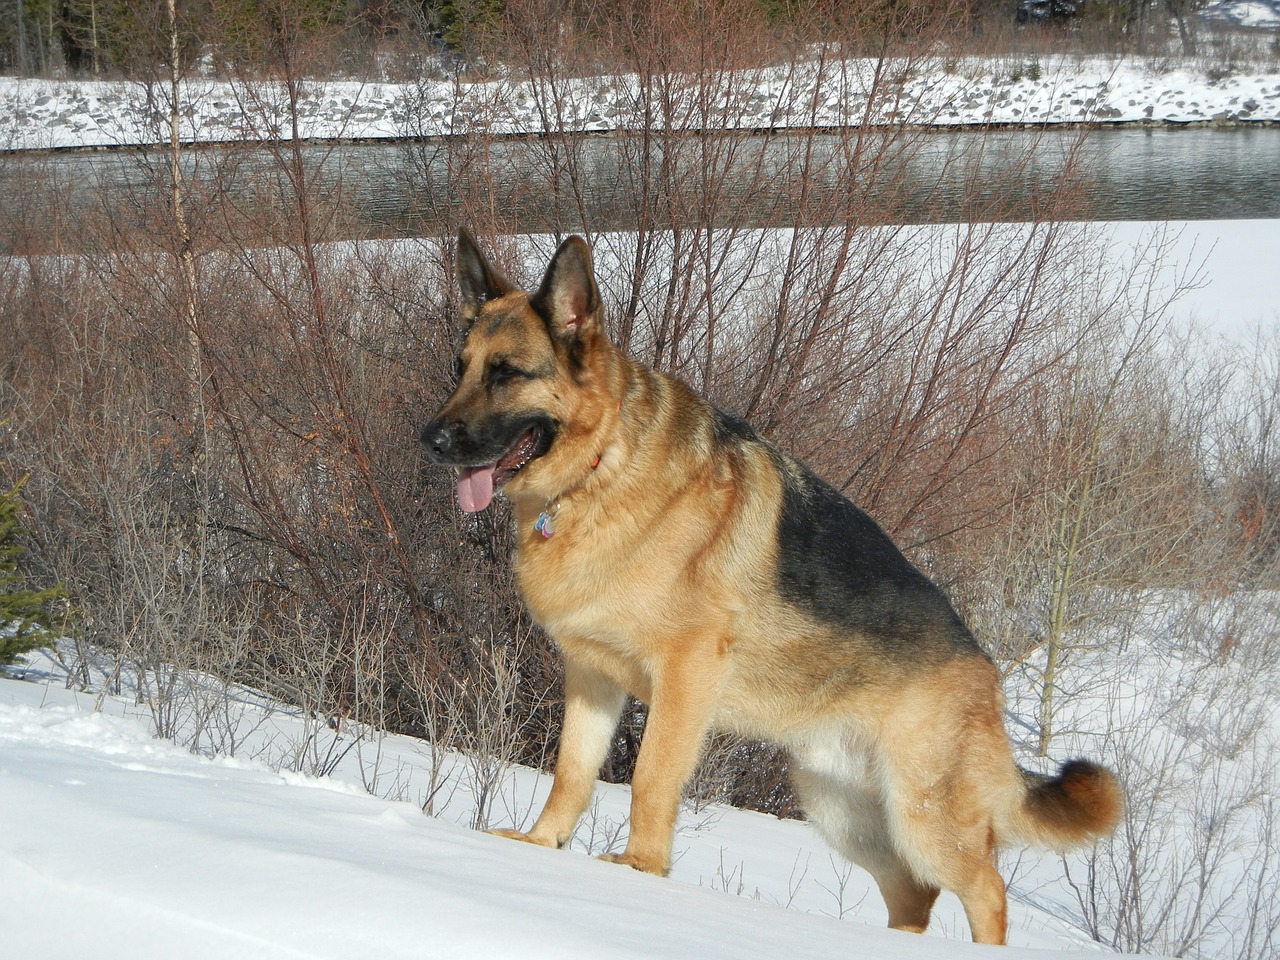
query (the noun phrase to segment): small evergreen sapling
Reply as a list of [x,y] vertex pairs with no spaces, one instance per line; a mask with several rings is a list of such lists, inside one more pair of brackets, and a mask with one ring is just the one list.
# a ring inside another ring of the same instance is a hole
[[0,493],[0,666],[12,663],[19,655],[52,643],[55,637],[53,604],[63,596],[59,587],[40,590],[29,589],[26,585],[25,577],[19,569],[18,562],[25,550],[18,540],[23,532],[23,506],[20,483],[7,493]]

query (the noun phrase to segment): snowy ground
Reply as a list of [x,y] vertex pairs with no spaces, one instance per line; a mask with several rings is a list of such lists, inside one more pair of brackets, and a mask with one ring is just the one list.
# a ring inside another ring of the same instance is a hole
[[[865,91],[884,81],[873,61],[853,61],[827,68],[817,105],[808,93],[815,79],[761,69],[744,86],[753,92],[712,119],[720,126],[751,128],[903,122],[938,126],[1034,123],[1223,122],[1280,121],[1280,73],[1244,72],[1212,77],[1201,67],[1175,67],[1102,57],[1012,58],[947,59],[894,67],[899,94],[868,107]],[[300,108],[301,135],[318,138],[385,138],[442,135],[464,129],[506,134],[541,130],[533,92],[526,83],[497,81],[470,84],[424,81],[421,85],[341,82],[307,84]],[[15,149],[154,143],[167,137],[166,124],[142,85],[119,82],[0,79],[0,148]],[[285,136],[290,125],[260,83],[252,91],[236,84],[197,80],[185,84],[184,137],[205,142]],[[634,126],[638,99],[627,77],[583,79],[569,85],[561,119],[566,130],[598,131]]]
[[1183,221],[1160,224],[1137,222],[1114,223],[1103,226],[1119,249],[1144,250],[1153,230],[1162,230],[1171,244],[1164,274],[1168,285],[1194,279],[1171,308],[1178,327],[1192,324],[1211,338],[1220,337],[1237,344],[1251,341],[1260,331],[1266,338],[1280,336],[1280,271],[1275,269],[1276,254],[1280,249],[1280,220]]
[[1201,11],[1200,15],[1205,21],[1225,23],[1239,27],[1268,29],[1280,28],[1280,0],[1220,0]]
[[[309,734],[300,718],[248,696],[235,705],[245,737],[236,758],[207,759],[150,736],[150,717],[130,699],[67,690],[61,670],[41,656],[22,679],[0,679],[0,805],[7,817],[0,839],[0,923],[5,931],[5,955],[33,960],[81,955],[114,958],[427,958],[570,957],[776,960],[780,957],[953,958],[996,954],[969,944],[958,902],[944,894],[930,934],[923,937],[883,930],[883,908],[864,875],[835,861],[806,825],[724,808],[685,811],[676,845],[678,860],[670,879],[653,878],[584,856],[615,843],[629,792],[606,786],[571,851],[550,851],[498,839],[467,828],[473,813],[465,758],[448,758],[449,792],[437,797],[444,810],[433,819],[419,809],[430,760],[423,743],[398,737],[365,739],[348,752],[335,775],[321,779],[274,769]],[[1043,955],[1093,957],[1099,948],[1050,914],[1016,898],[1011,908],[1011,944],[999,957],[1017,960]],[[515,769],[494,812],[495,824],[519,822],[538,804],[547,778]],[[1025,898],[1045,882],[1023,867],[1017,881]],[[374,767],[382,772],[381,792],[401,799],[381,799],[364,789]],[[1045,877],[1061,871],[1049,857]]]

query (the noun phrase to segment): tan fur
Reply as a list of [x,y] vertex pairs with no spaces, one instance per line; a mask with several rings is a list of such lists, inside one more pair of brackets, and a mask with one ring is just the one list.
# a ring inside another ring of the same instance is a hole
[[[436,422],[476,418],[497,403],[544,411],[561,425],[553,447],[513,477],[505,488],[518,534],[516,574],[530,611],[564,652],[566,715],[552,793],[529,832],[499,831],[506,836],[552,847],[566,844],[588,803],[627,692],[649,703],[650,713],[632,785],[631,833],[624,853],[605,858],[656,874],[667,873],[680,794],[697,763],[708,730],[731,731],[785,745],[793,755],[796,786],[809,816],[831,845],[875,876],[895,928],[922,931],[940,886],[959,894],[978,942],[1002,943],[1005,935],[1005,893],[993,857],[1001,842],[1077,843],[1107,832],[1120,816],[1120,789],[1104,769],[1085,764],[1063,782],[1027,784],[1013,761],[1001,718],[1002,701],[995,667],[981,654],[955,656],[932,665],[889,654],[873,638],[845,633],[814,618],[780,595],[775,574],[786,462],[762,443],[717,443],[715,412],[683,384],[632,362],[606,340],[597,316],[554,304],[591,303],[590,291],[559,290],[553,285],[540,317],[523,291],[505,292],[478,306],[463,353],[464,378]],[[513,396],[484,389],[478,370],[495,354],[555,364],[555,376],[523,384]],[[539,515],[554,504],[556,534],[547,540],[534,528]],[[563,345],[570,336],[580,349],[578,368]],[[584,244],[571,255],[591,263]]]

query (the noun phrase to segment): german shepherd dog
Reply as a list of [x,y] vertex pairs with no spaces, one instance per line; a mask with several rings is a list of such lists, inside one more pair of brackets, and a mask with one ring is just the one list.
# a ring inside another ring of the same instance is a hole
[[457,389],[421,434],[429,458],[457,470],[457,501],[464,512],[482,511],[500,489],[511,506],[519,538],[514,563],[526,605],[562,651],[565,665],[565,711],[552,791],[532,829],[497,834],[549,847],[565,846],[587,806],[628,692],[649,704],[648,719],[633,779],[629,838],[624,852],[603,858],[661,876],[668,872],[679,800],[710,730],[731,731],[785,746],[805,812],[832,846],[873,875],[887,904],[890,927],[923,932],[940,888],[952,889],[963,903],[975,942],[1004,943],[1007,899],[994,854],[1003,843],[1032,843],[1063,850],[1111,832],[1122,812],[1122,792],[1109,770],[1084,760],[1069,761],[1054,778],[1019,770],[1003,727],[998,672],[942,592],[909,562],[871,518],[802,465],[674,379],[631,360],[607,340],[589,247],[577,236],[559,246],[536,293],[518,290],[491,266],[465,229],[458,237],[456,268],[467,331],[458,361]]

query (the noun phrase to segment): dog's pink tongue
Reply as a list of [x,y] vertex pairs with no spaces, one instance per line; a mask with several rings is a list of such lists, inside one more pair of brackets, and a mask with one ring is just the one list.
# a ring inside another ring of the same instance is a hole
[[467,513],[473,513],[485,509],[493,498],[493,477],[497,465],[490,465],[481,467],[461,468],[459,475],[457,489],[457,497],[460,508]]

